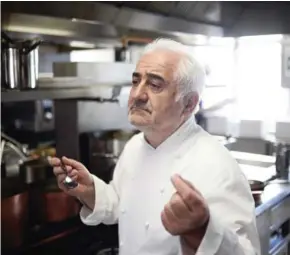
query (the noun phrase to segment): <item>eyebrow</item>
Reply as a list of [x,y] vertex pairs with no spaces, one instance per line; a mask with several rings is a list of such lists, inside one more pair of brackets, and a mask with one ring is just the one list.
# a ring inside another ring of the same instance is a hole
[[[164,83],[166,82],[164,78],[156,74],[150,73],[146,73],[146,75],[148,78],[155,79],[159,80]],[[141,74],[137,72],[133,72],[132,77],[141,78],[142,75]]]

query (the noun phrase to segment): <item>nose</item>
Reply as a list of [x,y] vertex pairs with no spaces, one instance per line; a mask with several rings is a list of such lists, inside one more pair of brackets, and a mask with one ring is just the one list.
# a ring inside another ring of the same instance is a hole
[[148,100],[148,96],[146,84],[144,82],[140,82],[138,86],[132,87],[132,92],[133,92],[132,94],[134,99],[137,100],[147,101]]

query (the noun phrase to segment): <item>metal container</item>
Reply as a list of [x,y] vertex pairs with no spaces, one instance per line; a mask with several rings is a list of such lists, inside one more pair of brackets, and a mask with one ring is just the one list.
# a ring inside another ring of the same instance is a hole
[[25,183],[27,184],[31,184],[35,182],[42,181],[46,179],[46,169],[47,169],[49,165],[44,162],[44,160],[38,159],[31,159],[22,163],[20,166],[19,172],[21,180]]
[[38,40],[14,41],[2,32],[2,50],[1,54],[2,60],[1,64],[2,78],[2,82],[6,89],[35,89],[37,85],[38,75],[38,47],[42,41]]
[[23,48],[20,55],[20,73],[21,85],[21,89],[34,89],[37,87],[37,83],[39,70],[38,47],[41,42],[39,41],[27,41],[23,44]]
[[53,222],[57,222],[64,221],[73,217],[76,217],[79,213],[81,206],[80,202],[75,198],[71,196],[60,190],[58,186],[55,178],[46,181],[43,186],[39,194],[41,197],[41,202],[39,203],[39,207],[42,211],[42,220],[44,223]]
[[8,178],[1,181],[1,229],[2,227],[1,244],[5,251],[5,249],[20,247],[24,242],[25,236],[25,232],[28,226],[29,204],[29,196],[27,190],[27,186],[17,178]]
[[19,62],[20,56],[20,50],[10,44],[3,44],[2,47],[1,55],[2,61],[1,65],[2,77],[2,85],[3,85],[5,89],[20,89],[20,60]]

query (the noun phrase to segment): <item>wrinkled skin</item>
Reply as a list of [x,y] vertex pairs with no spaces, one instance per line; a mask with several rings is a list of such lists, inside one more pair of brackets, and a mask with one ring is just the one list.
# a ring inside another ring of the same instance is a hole
[[[144,132],[146,137],[149,141],[149,143],[159,143],[176,130],[185,120],[189,118],[198,100],[197,94],[193,93],[186,98],[185,99],[177,100],[179,89],[175,76],[176,71],[179,62],[182,56],[174,52],[157,50],[143,55],[137,65],[132,77],[132,85],[128,105],[129,106],[128,113],[129,122],[140,130]],[[161,141],[155,138],[160,137]]]

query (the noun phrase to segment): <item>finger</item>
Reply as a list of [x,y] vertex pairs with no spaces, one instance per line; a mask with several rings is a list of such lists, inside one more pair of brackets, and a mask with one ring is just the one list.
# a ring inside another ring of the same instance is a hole
[[56,166],[60,166],[60,162],[61,163],[59,158],[53,157],[52,157],[48,158],[48,160],[49,164],[53,167]]
[[182,180],[192,189],[200,195],[202,194],[199,192],[199,190],[198,190],[194,187],[192,183],[185,179],[181,176],[179,176],[181,180]]
[[62,157],[62,160],[65,165],[69,165],[73,168],[79,170],[80,170],[84,167],[83,164],[82,164],[79,162],[73,159],[68,158],[66,157]]
[[191,211],[185,203],[181,197],[178,193],[175,193],[172,197],[169,202],[169,206],[171,211],[173,214],[177,219],[183,219],[191,216]]
[[64,171],[61,167],[54,167],[53,169],[53,173],[57,176],[61,174],[62,174],[66,173]]
[[57,182],[59,183],[63,183],[64,179],[65,181],[66,175],[67,174],[61,174],[57,176]]
[[171,233],[170,224],[164,211],[162,211],[161,216],[161,220],[164,227],[169,233]]
[[178,220],[173,214],[170,209],[168,205],[165,205],[164,209],[162,213],[161,217],[163,217],[164,225],[165,223],[166,229],[167,231],[174,235],[178,234]]
[[189,210],[193,211],[195,205],[197,201],[200,201],[200,198],[197,196],[199,196],[197,192],[195,192],[195,189],[193,189],[186,183],[181,179],[179,175],[176,175],[172,177],[172,182],[178,193],[185,203],[189,209]]
[[78,180],[78,176],[77,175],[73,175],[75,176],[70,177],[73,181],[77,181]]
[[68,176],[72,178],[72,177],[77,176],[78,176],[79,172],[75,169],[74,169],[68,173]]
[[73,170],[72,166],[68,165],[64,165],[66,164],[62,165],[61,170],[62,168],[63,172],[69,173],[70,172]]

